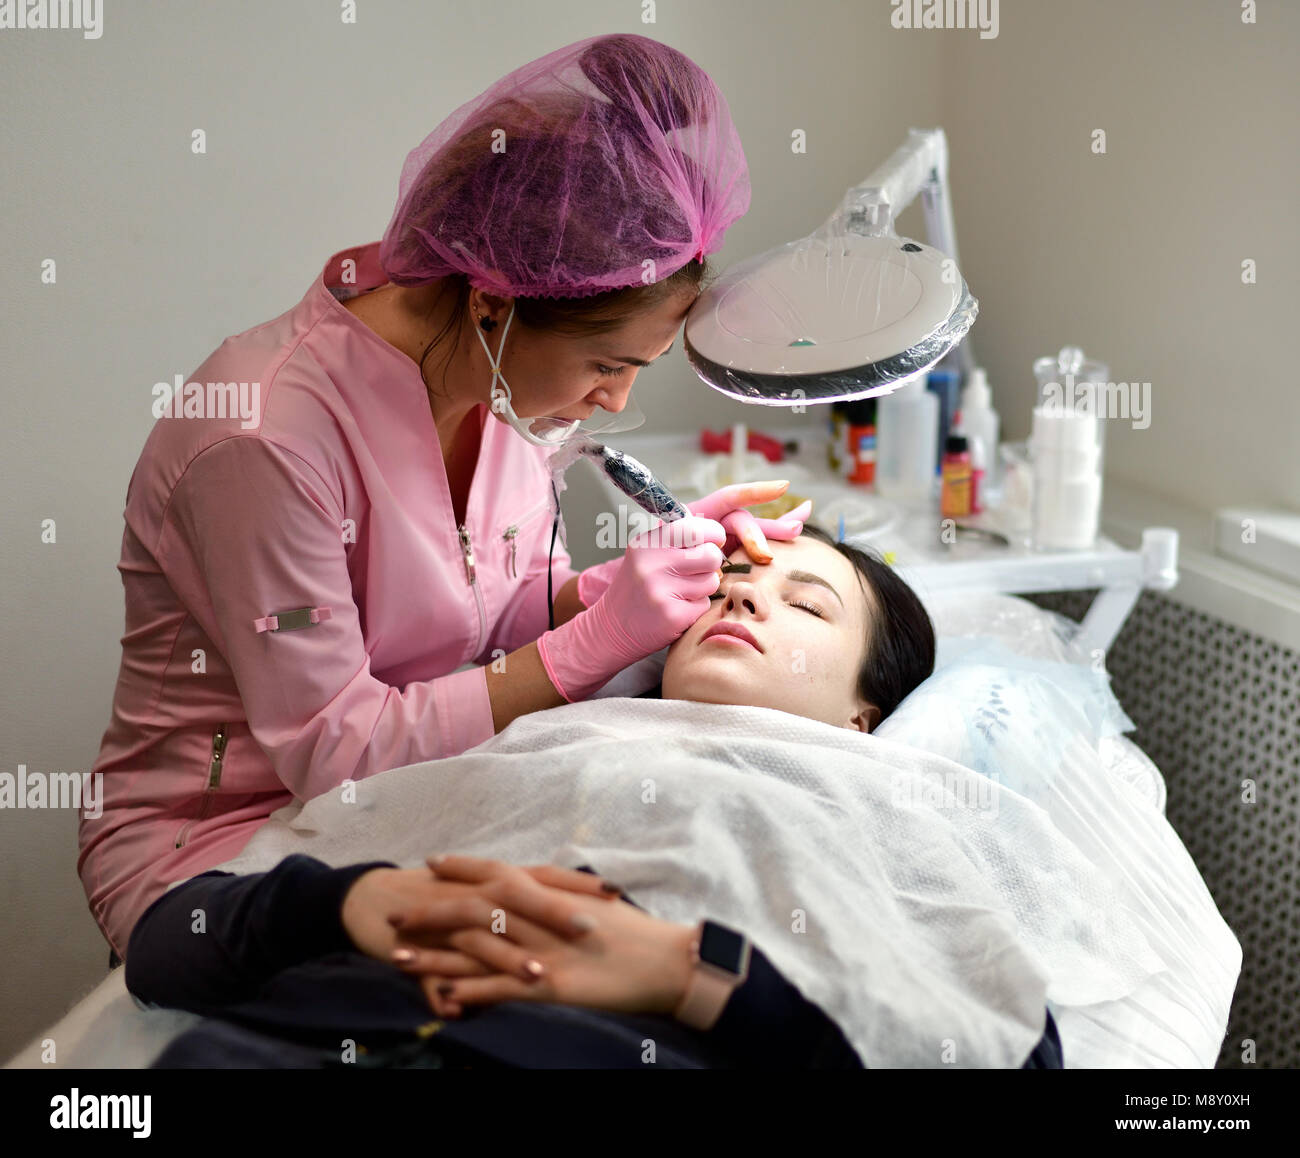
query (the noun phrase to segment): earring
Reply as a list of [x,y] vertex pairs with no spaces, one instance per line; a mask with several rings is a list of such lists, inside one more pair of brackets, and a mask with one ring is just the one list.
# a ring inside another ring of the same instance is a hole
[[480,326],[487,332],[491,333],[498,323],[494,320],[486,316],[482,316],[480,319]]

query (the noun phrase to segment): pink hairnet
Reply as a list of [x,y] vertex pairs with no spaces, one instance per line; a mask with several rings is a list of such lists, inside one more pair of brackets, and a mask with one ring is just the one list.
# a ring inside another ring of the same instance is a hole
[[578,297],[666,278],[691,260],[718,250],[727,227],[749,209],[750,191],[746,161],[724,97],[706,73],[682,53],[646,37],[628,34],[596,36],[557,50],[510,73],[446,118],[404,161],[397,205],[380,247],[380,262],[394,285],[421,285],[453,272],[465,273],[472,285],[503,296]]

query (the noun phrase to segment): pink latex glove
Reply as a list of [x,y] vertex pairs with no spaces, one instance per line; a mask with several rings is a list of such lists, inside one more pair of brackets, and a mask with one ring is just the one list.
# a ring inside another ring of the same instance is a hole
[[653,527],[632,537],[608,588],[592,606],[538,638],[538,649],[551,682],[570,703],[586,698],[623,669],[670,645],[709,608],[709,596],[718,589],[726,531],[713,519],[693,515],[674,522]]
[[[775,519],[758,518],[743,508],[773,500],[783,494],[789,485],[788,480],[754,482],[728,485],[686,506],[692,514],[720,522],[727,534],[722,550],[727,557],[741,544],[757,563],[768,564],[773,558],[767,548],[767,539],[790,540],[800,534],[812,507],[811,500]],[[581,571],[578,580],[578,596],[585,607],[592,608],[609,586],[624,560],[621,556]]]

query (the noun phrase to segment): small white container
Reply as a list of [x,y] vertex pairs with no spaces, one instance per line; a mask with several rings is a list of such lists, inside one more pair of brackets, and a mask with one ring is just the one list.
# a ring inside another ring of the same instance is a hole
[[1103,363],[1087,360],[1079,347],[1064,347],[1056,356],[1038,359],[1033,365],[1038,384],[1038,404],[1034,410],[1029,449],[1033,464],[1032,545],[1038,550],[1085,549],[1095,544],[1099,528],[1103,470],[1104,416],[1101,406],[1108,369]]
[[925,504],[933,501],[936,484],[935,464],[937,455],[939,401],[937,396],[926,388],[925,378],[918,377],[890,394],[880,397],[877,406],[877,455],[875,485],[878,493],[884,497],[911,504]]
[[1033,411],[1033,431],[1030,442],[1033,465],[1033,499],[1032,540],[1036,550],[1086,549],[1095,541],[1099,526],[1101,487],[1100,460],[1097,429],[1101,420],[1094,414],[1063,410],[1057,407],[1039,407]]

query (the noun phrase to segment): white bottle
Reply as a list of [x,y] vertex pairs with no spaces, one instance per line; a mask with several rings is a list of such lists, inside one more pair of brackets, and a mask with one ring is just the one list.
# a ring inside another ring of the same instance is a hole
[[998,489],[999,483],[996,477],[1000,428],[1000,417],[991,405],[991,393],[985,370],[975,366],[961,394],[960,420],[955,432],[963,434],[971,441],[972,470],[983,474],[975,480],[975,490],[978,511],[987,508],[989,491]]
[[891,393],[880,397],[877,406],[877,444],[876,489],[884,497],[922,505],[933,501],[936,482],[935,465],[937,453],[939,399],[935,393],[927,389],[924,376],[920,376]]

